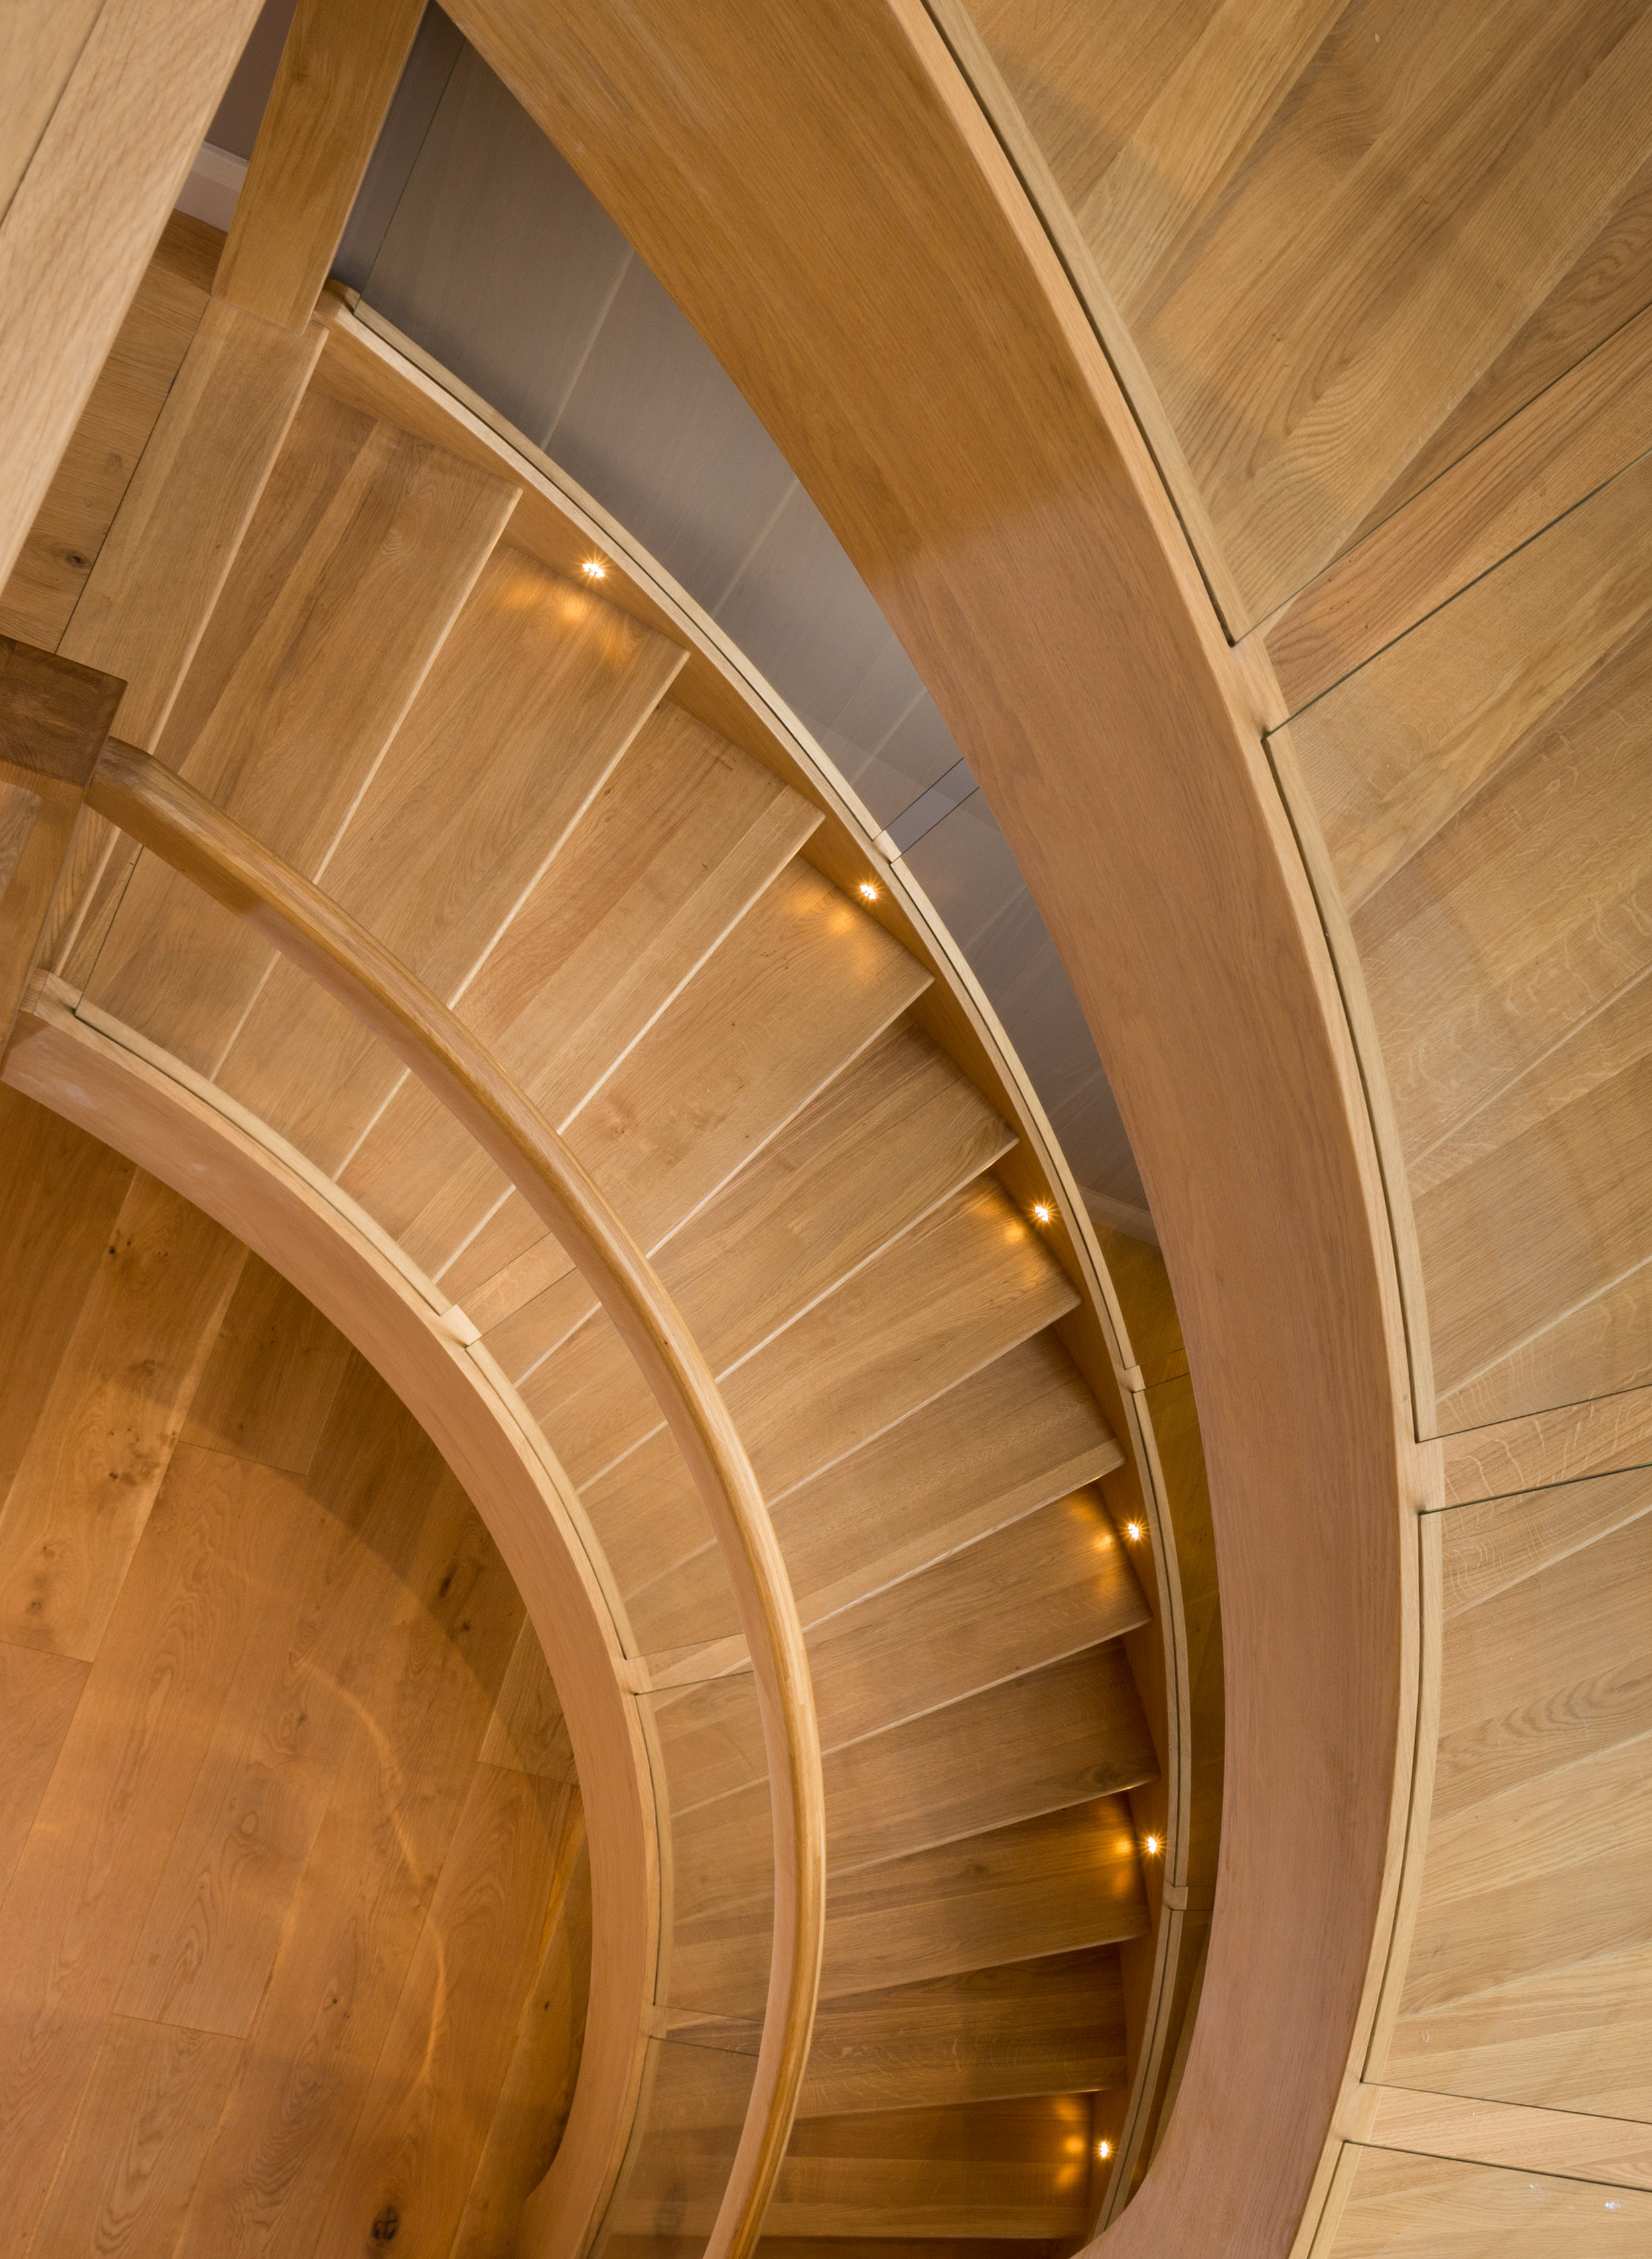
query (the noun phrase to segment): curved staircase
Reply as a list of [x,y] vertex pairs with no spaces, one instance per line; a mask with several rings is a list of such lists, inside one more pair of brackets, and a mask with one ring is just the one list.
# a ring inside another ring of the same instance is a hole
[[[362,406],[327,351],[296,411],[153,743],[157,755],[354,916],[474,1029],[566,1140],[647,1251],[714,1369],[771,1508],[806,1630],[824,1754],[829,1886],[821,2006],[800,2114],[767,2226],[784,2238],[1060,2241],[1089,2232],[1129,2081],[1121,1945],[1148,1937],[1158,1890],[1141,1849],[1163,1765],[1138,1677],[1151,1668],[1149,1549],[1107,1485],[1126,1457],[1072,1352],[1081,1294],[1029,1202],[1015,1134],[982,1089],[954,1007],[895,933],[871,865],[857,874],[819,806],[677,701],[682,646],[512,542],[516,486]],[[726,2184],[762,2027],[773,1881],[762,1732],[737,1617],[689,1472],[616,1330],[518,1191],[383,1046],[290,965],[154,859],[117,839],[57,951],[46,997],[280,1146],[401,1248],[459,1337],[480,1341],[577,1488],[618,1595],[668,1825],[669,1919],[639,2124],[608,2221],[610,2246],[705,2236]],[[279,2209],[222,2251],[354,2251],[375,2219],[365,2184],[314,2241],[288,2242]],[[254,2085],[231,2094],[203,2184],[253,2141],[265,2099]],[[510,1699],[555,1715],[526,1631]],[[400,2248],[446,2249],[402,2212]]]

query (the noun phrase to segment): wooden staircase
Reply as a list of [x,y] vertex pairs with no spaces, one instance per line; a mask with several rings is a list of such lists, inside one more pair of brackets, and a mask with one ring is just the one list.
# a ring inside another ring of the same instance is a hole
[[[1061,1332],[1080,1296],[1023,1202],[1012,1129],[921,1018],[930,973],[820,864],[820,809],[673,699],[682,647],[512,542],[516,488],[480,466],[331,393],[325,353],[274,464],[153,750],[381,937],[475,1029],[558,1127],[652,1258],[713,1365],[769,1503],[806,1627],[825,1757],[830,1881],[822,2009],[799,2122],[768,2226],[776,2237],[1050,2241],[1087,2233],[1099,2192],[1097,2137],[1127,2082],[1120,1945],[1148,1932],[1149,1900],[1131,1798],[1161,1765],[1126,1642],[1150,1611],[1100,1484],[1123,1456]],[[522,1197],[383,1047],[260,940],[154,860],[119,845],[54,966],[57,990],[89,1023],[255,1119],[361,1209],[463,1313],[577,1485],[633,1629],[672,1821],[672,1939],[662,2024],[609,2248],[704,2234],[726,2180],[765,2003],[770,1849],[763,1743],[731,1598],[687,1471],[616,1330]],[[371,2212],[330,2218],[325,2252],[360,2249]],[[287,2250],[279,2220],[223,2252]]]

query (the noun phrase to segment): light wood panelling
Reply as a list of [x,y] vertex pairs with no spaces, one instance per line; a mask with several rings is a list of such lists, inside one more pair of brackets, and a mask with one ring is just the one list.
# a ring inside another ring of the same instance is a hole
[[[1012,1136],[973,1087],[927,1037],[903,1022],[872,1045],[659,1251],[658,1272],[719,1376],[872,1258],[882,1247],[988,1167],[1011,1144]],[[606,1464],[654,1429],[659,1413],[614,1329],[587,1322],[533,1373],[534,1396],[570,1470]]]
[[1642,2123],[1385,2088],[1380,2089],[1363,2141],[1369,2145],[1519,2170],[1556,2170],[1571,2178],[1588,2177],[1652,2190],[1652,2129]]
[[[553,866],[554,881],[538,887],[456,1005],[468,1025],[494,1047],[557,1123],[564,1124],[639,1032],[647,1028],[781,870],[818,818],[754,762],[669,706],[653,715]],[[414,1232],[438,1270],[488,1215],[493,1179],[477,1175],[474,1147],[421,1086],[408,1082],[400,1088],[340,1180],[398,1235]],[[483,1329],[514,1305],[502,1285],[474,1299]],[[540,1235],[530,1243],[542,1265],[557,1253]]]
[[1438,1753],[1416,1928],[1400,2010],[1381,2074],[1390,2084],[1627,2118],[1652,2119],[1646,2037],[1652,2010],[1652,1921],[1644,1885],[1652,1813],[1645,1777],[1652,1721],[1645,1692],[1652,1650],[1645,1596],[1652,1574],[1652,1479],[1639,1469],[1456,1511],[1443,1518],[1445,1622]]
[[1443,1443],[1444,1500],[1450,1507],[1652,1460],[1652,1389],[1627,1392],[1447,1436]]
[[[773,1504],[773,1516],[805,1623],[815,1621],[1099,1477],[1120,1463],[1121,1450],[1059,1341],[1048,1330],[1022,1342]],[[703,1549],[634,1590],[628,1604],[637,1637],[652,1650],[669,1650],[734,1633],[737,1628],[719,1563]]]
[[46,649],[56,650],[208,303],[219,238],[203,224],[174,211],[166,224],[0,596],[0,632]]
[[0,1637],[90,1661],[95,1657],[147,1521],[244,1259],[244,1251],[208,1218],[150,1177],[135,1177],[110,1229],[109,1241],[0,1511]]
[[1652,29],[1639,9],[1474,7],[1415,22],[1402,9],[1283,0],[1263,10],[1200,6],[1169,16],[1132,4],[1089,20],[1015,0],[979,0],[971,11],[1043,158],[1093,273],[1092,303],[1109,341],[1128,353],[1138,397],[1235,632],[1251,625],[1640,311],[1652,296],[1645,238],[1643,89]]
[[1356,2151],[1339,2223],[1322,2246],[1328,2259],[1627,2259],[1652,2237],[1652,2194],[1576,2177],[1557,2177],[1366,2149]]
[[[510,550],[495,548],[320,874],[326,890],[447,1002],[459,998],[536,884],[552,885],[548,868],[677,670],[682,654]],[[398,1061],[296,966],[276,965],[216,1071],[218,1085],[288,1137],[331,1174],[345,1161],[402,1077]]]
[[[315,394],[304,399],[159,746],[161,758],[307,874],[323,866],[509,513],[511,492],[387,427],[348,416]],[[158,865],[143,861],[127,889],[87,993],[93,1002],[131,1024],[154,1030],[175,1054],[209,1072],[231,1037],[274,954]],[[274,756],[295,740],[307,748],[302,766]]]
[[315,306],[423,14],[422,0],[359,0],[344,9],[326,0],[298,0],[218,271],[216,288],[227,299],[291,330],[303,327]]
[[[729,1377],[724,1394],[767,1498],[773,1500],[1056,1318],[1077,1300],[1073,1288],[996,1187],[985,1184],[953,1199]],[[627,1592],[703,1543],[701,1509],[669,1434],[663,1429],[585,1488],[585,1502],[623,1587]],[[538,1409],[531,1378],[523,1392],[530,1408]],[[546,1410],[555,1443],[554,1400]]]

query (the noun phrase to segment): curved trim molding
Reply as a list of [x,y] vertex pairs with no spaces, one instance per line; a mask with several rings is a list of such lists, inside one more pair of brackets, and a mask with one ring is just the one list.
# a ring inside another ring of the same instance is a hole
[[919,0],[830,0],[759,20],[735,0],[649,0],[577,15],[513,0],[454,0],[453,16],[579,171],[744,390],[893,622],[990,799],[1084,1003],[1145,1178],[1186,1338],[1210,1472],[1222,1599],[1228,1721],[1220,1890],[1200,2011],[1170,2134],[1135,2203],[1107,2234],[1120,2250],[1282,2257],[1316,2217],[1336,2114],[1362,2056],[1387,1949],[1409,1789],[1414,1684],[1404,1666],[1415,1606],[1418,1465],[1391,1231],[1358,1065],[1311,891],[1261,745],[1260,719],[1124,397],[1029,199]]
[[349,1339],[418,1418],[477,1507],[523,1594],[541,1643],[553,1655],[584,1805],[592,1871],[593,1937],[588,2025],[568,2127],[536,2207],[548,2226],[543,2252],[569,2259],[602,2212],[621,2163],[641,2086],[659,1949],[660,1851],[653,1782],[639,1707],[627,1686],[627,1628],[573,1488],[486,1351],[465,1343],[444,1322],[443,1304],[315,1172],[301,1170],[226,1108],[40,994],[28,1001],[4,1063],[4,1081],[90,1132],[201,1208],[288,1279]]

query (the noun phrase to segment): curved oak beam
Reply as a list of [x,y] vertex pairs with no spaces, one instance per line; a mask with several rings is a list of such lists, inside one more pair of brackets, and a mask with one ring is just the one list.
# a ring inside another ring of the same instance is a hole
[[754,2247],[788,2141],[811,2040],[823,1937],[825,1860],[823,1789],[818,1732],[803,1635],[778,1543],[750,1462],[704,1356],[644,1254],[582,1165],[456,1015],[347,914],[152,756],[110,739],[87,786],[87,803],[178,870],[310,975],[386,1044],[474,1136],[560,1243],[631,1350],[695,1480],[723,1558],[751,1655],[764,1731],[774,1841],[775,1895],[769,1990],[757,2073],[734,2165],[708,2248],[711,2259],[743,2259]]
[[1200,2013],[1173,2120],[1141,2193],[1107,2235],[1121,2252],[1279,2258],[1311,2230],[1339,2100],[1362,2058],[1389,1934],[1410,1779],[1414,1548],[1405,1529],[1420,1491],[1395,1268],[1370,1119],[1328,949],[1244,687],[1129,408],[1022,188],[919,0],[627,0],[578,11],[528,0],[447,0],[450,11],[576,168],[740,385],[883,606],[986,791],[1071,973],[1114,1085],[1150,1194],[1189,1350],[1210,1472],[1224,1624],[1228,1730],[1220,1887]]

